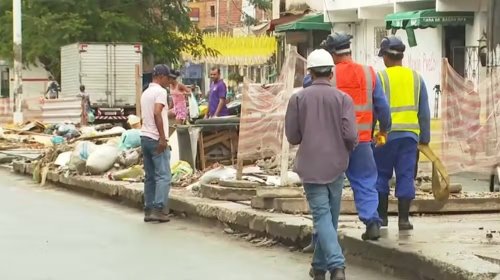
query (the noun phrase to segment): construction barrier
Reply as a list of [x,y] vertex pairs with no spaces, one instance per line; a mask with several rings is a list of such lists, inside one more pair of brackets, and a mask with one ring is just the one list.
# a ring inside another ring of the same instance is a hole
[[480,79],[477,88],[472,81],[465,79],[455,71],[445,58],[442,64],[442,128],[441,139],[434,139],[433,142],[440,141],[441,148],[439,156],[450,174],[467,171],[482,173],[491,173],[494,166],[500,163],[500,148],[499,144],[500,138],[500,67],[489,67],[484,78]]

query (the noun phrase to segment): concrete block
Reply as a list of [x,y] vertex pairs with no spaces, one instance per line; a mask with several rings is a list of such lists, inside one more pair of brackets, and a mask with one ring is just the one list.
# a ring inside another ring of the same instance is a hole
[[238,188],[222,187],[217,185],[205,184],[201,184],[201,193],[202,197],[208,198],[216,200],[236,201],[245,200],[251,200],[256,194],[256,188]]
[[306,214],[310,212],[308,203],[307,202],[306,198],[275,198],[274,201],[274,209],[280,212],[293,214],[306,213]]
[[284,240],[294,242],[299,242],[306,236],[308,231],[306,228],[312,226],[312,221],[302,217],[286,216],[280,217],[274,217],[266,219],[266,232],[270,235],[281,240]]
[[141,187],[136,186],[132,185],[127,185],[129,186],[120,186],[117,188],[118,192],[117,195],[119,198],[137,205],[142,205],[144,204],[143,195],[143,188]]
[[258,196],[254,197],[253,197],[251,201],[251,207],[255,209],[273,209],[274,205],[274,198],[256,197]]
[[198,204],[197,197],[189,197],[189,198],[171,193],[169,196],[169,202],[168,204],[170,209],[176,212],[187,213],[185,214],[192,215],[197,215],[197,206]]
[[249,229],[252,231],[260,233],[266,233],[266,225],[267,217],[259,215],[255,215],[253,219],[249,222]]
[[255,188],[261,185],[259,183],[242,180],[220,180],[217,184],[223,187],[240,188]]
[[277,187],[261,186],[256,188],[258,197],[273,198],[291,198],[302,197],[304,196],[304,192],[302,187]]

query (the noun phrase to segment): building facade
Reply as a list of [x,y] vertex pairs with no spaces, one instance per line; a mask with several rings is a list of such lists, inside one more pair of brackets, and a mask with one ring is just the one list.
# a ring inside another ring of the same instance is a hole
[[188,6],[190,9],[190,15],[191,21],[195,23],[203,32],[216,32],[233,34],[234,30],[245,29],[245,13],[260,22],[269,20],[271,16],[271,12],[267,12],[257,9],[250,4],[248,0],[192,0],[188,2]]
[[[418,71],[425,79],[429,95],[431,110],[434,116],[438,115],[438,96],[436,92],[439,88],[441,76],[441,58],[446,57],[457,72],[477,84],[485,70],[480,65],[478,57],[479,45],[488,37],[488,8],[493,0],[478,0],[474,1],[462,0],[327,0],[324,5],[325,11],[325,20],[334,23],[334,30],[340,30],[349,32],[354,35],[354,56],[357,61],[372,65],[378,70],[384,69],[383,61],[377,56],[379,44],[383,37],[391,33],[391,26],[386,20],[387,15],[394,15],[427,10],[432,11],[437,15],[436,24],[431,28],[416,28],[413,35],[402,29],[394,30],[395,35],[401,37],[408,47],[405,57],[404,63]],[[463,13],[463,22],[457,21],[452,24],[446,24],[446,16],[451,12],[458,17]],[[415,40],[416,46],[409,47],[409,42]],[[401,21],[405,24],[410,24],[410,21]]]

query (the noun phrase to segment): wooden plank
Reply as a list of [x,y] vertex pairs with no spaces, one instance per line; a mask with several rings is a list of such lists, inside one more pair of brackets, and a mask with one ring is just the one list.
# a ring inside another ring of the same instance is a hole
[[206,165],[205,150],[204,140],[203,131],[200,131],[200,135],[198,140],[199,148],[199,153],[200,163],[201,169],[202,171],[206,169]]

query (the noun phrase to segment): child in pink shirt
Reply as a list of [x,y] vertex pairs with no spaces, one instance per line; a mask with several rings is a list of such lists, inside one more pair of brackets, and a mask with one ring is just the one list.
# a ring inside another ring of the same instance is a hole
[[[176,124],[184,124],[188,118],[188,110],[186,102],[186,95],[191,95],[191,90],[183,84],[175,80],[170,86],[170,93],[172,98],[173,104],[173,113],[175,114]],[[180,76],[180,72],[177,70],[172,70],[170,76],[175,79],[176,79]]]

